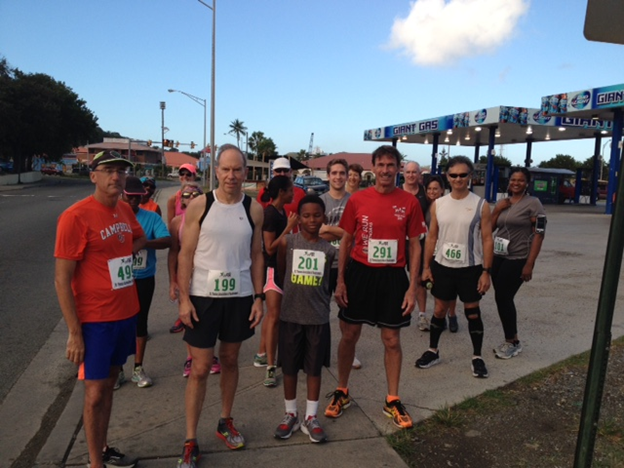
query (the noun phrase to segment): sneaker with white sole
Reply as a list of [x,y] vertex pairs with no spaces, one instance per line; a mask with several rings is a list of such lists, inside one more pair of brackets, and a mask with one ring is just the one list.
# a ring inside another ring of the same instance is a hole
[[505,342],[494,349],[495,356],[500,359],[509,359],[518,355],[522,350],[522,346],[519,341],[517,343],[513,343],[505,341]]
[[256,367],[266,367],[268,363],[267,360],[267,355],[265,354],[261,355],[259,354],[255,354],[253,360],[253,365]]
[[435,352],[428,350],[415,362],[415,366],[422,369],[426,369],[438,364],[440,360],[439,356],[439,352]]
[[309,436],[310,440],[314,443],[318,443],[325,442],[327,439],[325,432],[316,416],[309,416],[303,423],[301,426],[301,431],[305,434]]
[[472,358],[471,367],[472,373],[474,377],[479,378],[488,378],[489,374],[485,365],[484,361],[480,357]]
[[188,356],[184,364],[183,372],[183,376],[184,378],[188,378],[191,372],[192,364],[192,358]]
[[143,388],[152,386],[153,382],[151,378],[146,374],[142,366],[139,366],[134,369],[133,374],[131,378],[132,382],[136,383],[139,388]]
[[108,468],[110,467],[114,467],[133,468],[137,463],[137,458],[133,458],[119,452],[117,448],[107,446],[105,450],[103,451],[102,458],[104,466]]
[[291,437],[293,433],[300,429],[301,424],[298,418],[298,416],[292,413],[286,413],[283,419],[276,429],[274,433],[275,438],[283,439],[287,439]]
[[126,379],[125,378],[125,374],[123,368],[122,368],[119,373],[117,380],[114,385],[113,390],[116,390],[120,388],[123,383],[125,383]]
[[362,368],[362,364],[360,360],[355,356],[352,364],[352,368],[355,369],[360,369]]
[[273,387],[277,386],[276,370],[276,366],[267,366],[265,378],[263,385],[266,387]]
[[230,449],[235,450],[243,448],[245,445],[245,440],[244,438],[233,425],[233,418],[223,418],[219,419],[216,435],[225,442],[227,447]]

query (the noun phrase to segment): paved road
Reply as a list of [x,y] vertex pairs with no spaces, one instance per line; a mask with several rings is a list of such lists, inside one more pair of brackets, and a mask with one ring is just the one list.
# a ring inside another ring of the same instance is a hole
[[92,192],[92,185],[87,179],[75,180],[56,178],[45,178],[42,184],[22,189],[0,191],[0,240],[0,283],[2,287],[2,299],[0,303],[0,398],[0,405],[12,387],[48,338],[61,317],[55,294],[53,281],[54,265],[53,255],[56,223],[59,214],[72,204]]

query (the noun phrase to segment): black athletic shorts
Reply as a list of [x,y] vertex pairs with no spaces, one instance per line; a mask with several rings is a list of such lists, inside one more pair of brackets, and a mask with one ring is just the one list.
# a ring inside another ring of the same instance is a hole
[[434,279],[433,283],[432,294],[435,298],[445,301],[454,301],[459,295],[459,299],[464,303],[472,303],[479,302],[483,296],[477,291],[479,278],[483,272],[482,265],[458,268],[451,268],[441,265],[434,261],[431,266],[431,271]]
[[322,367],[330,367],[331,349],[330,323],[318,325],[304,325],[280,320],[279,325],[278,352],[278,364],[282,366],[283,375],[296,375],[301,368],[307,375],[315,377],[321,375]]
[[215,298],[196,296],[190,296],[191,301],[196,310],[199,322],[192,320],[193,328],[185,327],[184,341],[195,348],[214,348],[218,337],[221,342],[238,343],[246,340],[254,335],[254,329],[250,327],[249,317],[253,303],[252,296],[228,298]]
[[356,261],[351,261],[345,272],[345,282],[347,290],[348,307],[339,311],[339,319],[351,324],[368,324],[374,326],[389,328],[400,328],[409,326],[411,321],[411,315],[403,316],[402,304],[407,290],[409,286],[409,282],[405,268],[389,267],[370,267]]

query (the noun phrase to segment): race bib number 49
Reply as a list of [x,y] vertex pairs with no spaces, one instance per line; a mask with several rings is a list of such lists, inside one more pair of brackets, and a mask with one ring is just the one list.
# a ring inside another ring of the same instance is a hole
[[234,297],[239,295],[240,287],[240,271],[226,271],[210,270],[208,274],[208,293],[209,297]]
[[126,256],[108,260],[109,274],[110,274],[112,289],[115,290],[125,288],[133,285],[133,260],[132,256]]
[[372,264],[394,264],[397,262],[398,244],[398,240],[382,240],[370,239],[368,247],[368,262]]

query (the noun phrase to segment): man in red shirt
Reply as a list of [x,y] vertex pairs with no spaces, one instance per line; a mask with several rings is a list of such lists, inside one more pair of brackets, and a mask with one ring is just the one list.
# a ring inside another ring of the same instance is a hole
[[[292,171],[289,159],[285,157],[279,157],[273,162],[272,173],[273,176],[283,175],[292,178]],[[298,213],[298,207],[299,203],[306,194],[304,190],[299,187],[294,187],[294,195],[293,200],[290,204],[283,205],[287,215],[291,213]],[[269,197],[267,188],[265,186],[259,193],[256,200],[261,204],[263,209],[269,205],[271,201]]]
[[79,367],[79,379],[84,380],[85,390],[83,419],[91,468],[110,466],[133,467],[137,461],[107,446],[107,432],[112,406],[113,390],[121,365],[135,352],[136,318],[139,306],[132,270],[133,256],[147,244],[144,232],[129,206],[119,201],[131,163],[115,151],[102,151],[94,157],[91,167],[90,180],[96,185],[94,194],[68,208],[58,219],[55,252],[55,286],[61,310],[69,331],[65,356]]
[[[339,318],[343,323],[341,329],[342,335],[338,350],[338,385],[324,416],[338,418],[351,403],[348,390],[348,381],[363,323],[379,327],[384,348],[388,392],[383,409],[384,414],[392,418],[395,425],[400,428],[412,428],[412,420],[398,396],[402,355],[400,340],[400,329],[409,326],[419,284],[418,275],[421,253],[419,236],[426,231],[423,215],[415,196],[395,187],[396,176],[400,168],[401,156],[397,149],[391,146],[381,146],[372,153],[373,171],[376,177],[374,186],[355,193],[349,198],[339,225],[344,230],[339,251],[338,276],[335,298],[340,307]],[[407,249],[409,249],[409,280],[405,270]]]

